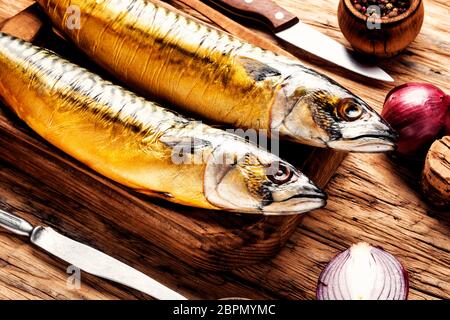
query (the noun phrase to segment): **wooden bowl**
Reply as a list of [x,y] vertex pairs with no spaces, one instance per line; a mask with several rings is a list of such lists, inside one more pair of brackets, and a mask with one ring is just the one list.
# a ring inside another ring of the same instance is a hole
[[390,57],[396,55],[408,46],[416,37],[419,33],[423,23],[424,17],[424,5],[422,0],[413,0],[409,9],[403,13],[395,17],[385,19],[368,17],[359,12],[353,5],[351,0],[341,0],[338,9],[338,17],[339,25],[343,34],[353,47],[357,51],[379,57]]

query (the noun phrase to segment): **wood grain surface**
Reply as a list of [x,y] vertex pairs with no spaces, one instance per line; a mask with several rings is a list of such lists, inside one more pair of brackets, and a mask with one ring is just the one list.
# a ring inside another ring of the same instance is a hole
[[37,10],[35,6],[31,6],[15,15],[11,18],[4,21],[0,25],[0,30],[5,33],[10,34],[29,42],[33,41],[43,27],[44,25],[43,18]]
[[[450,213],[430,209],[422,200],[419,193],[420,165],[406,164],[383,155],[352,154],[348,156],[327,187],[330,198],[327,208],[308,214],[282,251],[272,260],[238,270],[225,272],[205,272],[191,267],[180,261],[172,254],[147,241],[133,230],[133,225],[143,221],[143,199],[124,204],[137,211],[137,216],[124,214],[120,228],[109,220],[90,215],[90,211],[104,208],[89,208],[90,202],[82,206],[70,199],[75,196],[85,200],[87,190],[49,186],[41,181],[50,181],[47,172],[41,172],[41,180],[16,167],[18,157],[30,167],[40,168],[40,162],[48,156],[44,151],[40,158],[27,159],[28,146],[17,145],[14,150],[23,150],[17,156],[2,149],[0,160],[0,185],[5,198],[17,200],[2,205],[17,213],[26,213],[27,209],[44,210],[45,222],[107,252],[132,265],[190,298],[207,298],[212,299],[230,296],[259,298],[313,299],[315,287],[319,273],[333,255],[358,241],[367,241],[383,247],[401,260],[410,274],[411,286],[410,299],[450,299],[450,231]],[[51,299],[123,299],[146,298],[141,294],[83,274],[81,289],[67,288],[66,264],[50,258],[44,253],[32,247],[24,240],[0,230],[0,298]],[[397,79],[395,85],[408,81],[430,81],[449,93],[450,61],[449,22],[448,17],[449,6],[445,0],[425,0],[426,16],[422,32],[409,48],[399,56],[379,63]],[[290,47],[285,47],[306,63],[331,76],[351,89],[380,111],[386,93],[393,86],[370,81],[337,68]],[[297,14],[302,20],[341,42],[347,44],[338,30],[336,14],[338,0],[323,0],[305,3],[293,0],[278,0],[279,4]],[[118,201],[122,201],[120,188],[113,185],[106,189],[102,203],[106,209]],[[74,172],[63,164],[68,160],[62,156],[54,161],[60,165],[61,180],[70,179]],[[200,6],[198,1],[192,0],[189,7],[177,0],[170,3],[200,18],[207,20],[190,7]],[[21,1],[0,0],[0,12],[10,13],[8,9],[11,1],[18,5]],[[86,184],[104,184],[90,175],[85,175]],[[257,34],[276,43],[268,34],[256,29]],[[91,233],[88,225],[97,224],[99,232]],[[30,217],[33,223],[42,222],[41,216]],[[4,142],[14,137],[1,135]],[[64,217],[73,212],[77,213],[68,220]],[[14,121],[11,126],[18,126],[27,131]],[[48,202],[49,196],[56,201]],[[109,245],[114,238],[114,246]]]
[[21,0],[17,1],[13,0],[5,0],[1,2],[0,11],[0,22],[3,20],[13,16],[19,13],[25,9],[29,6],[33,4],[34,1],[30,0]]
[[[268,259],[276,255],[301,221],[304,215],[278,217],[267,217],[255,215],[241,215],[183,207],[163,202],[153,201],[125,188],[114,205],[105,207],[101,205],[105,192],[104,188],[84,182],[75,176],[89,174],[106,185],[111,185],[108,180],[88,170],[83,170],[76,160],[67,158],[64,164],[55,159],[64,156],[62,152],[55,148],[47,148],[47,143],[41,139],[32,140],[34,134],[19,126],[12,125],[17,119],[6,114],[0,114],[0,127],[7,138],[1,147],[14,157],[13,163],[16,167],[58,191],[63,189],[86,190],[83,197],[73,195],[72,200],[81,205],[89,203],[91,208],[99,208],[85,214],[108,218],[111,224],[117,223],[120,227],[122,221],[126,202],[142,202],[140,220],[132,224],[134,232],[150,242],[171,253],[192,266],[210,270],[228,270],[255,264]],[[35,24],[40,19],[44,22],[48,22],[40,13],[39,8],[35,5],[7,20],[0,30],[29,40],[36,38],[34,42],[40,46],[48,48],[78,64],[110,78],[69,42],[55,35],[47,23]],[[280,145],[281,156],[300,168],[303,172],[320,186],[324,187],[343,160],[345,153],[339,153],[329,149],[318,149],[286,143]],[[39,169],[49,174],[44,177],[35,166],[30,166],[27,158],[35,159],[41,156],[40,149],[48,155],[42,159]],[[60,170],[66,166],[78,172],[62,180]],[[39,217],[45,222],[46,217],[42,215],[43,210],[36,210],[30,207],[27,214]],[[23,151],[17,146],[32,146],[36,147],[28,150],[25,157],[17,157]],[[8,197],[4,196],[3,202],[7,204],[16,201],[17,197],[12,194]],[[135,212],[139,206],[131,205],[134,210],[129,210],[130,220],[139,215]],[[91,232],[96,234],[97,224],[90,224]],[[68,220],[77,215],[68,211]],[[282,54],[289,54],[278,47],[277,51]],[[71,187],[64,185],[71,179]],[[49,195],[48,202],[54,202],[53,198]],[[173,10],[177,10],[169,5],[161,3]],[[250,41],[258,36],[253,33]],[[315,161],[319,157],[323,159],[319,162]],[[113,253],[115,243],[111,243]],[[123,232],[130,232],[125,227]]]

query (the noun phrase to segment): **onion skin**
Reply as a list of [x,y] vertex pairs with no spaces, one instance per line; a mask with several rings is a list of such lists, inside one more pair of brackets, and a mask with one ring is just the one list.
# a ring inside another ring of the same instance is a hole
[[450,97],[434,85],[426,83],[407,83],[395,88],[388,93],[384,105],[382,115],[385,119],[399,134],[399,138],[397,149],[398,153],[407,156],[413,156],[426,151],[433,142],[444,135],[446,131],[450,132]]
[[316,294],[317,300],[406,300],[409,292],[409,282],[408,275],[404,267],[396,258],[379,247],[373,247],[366,243],[358,243],[334,257],[328,264],[322,272],[319,278]]

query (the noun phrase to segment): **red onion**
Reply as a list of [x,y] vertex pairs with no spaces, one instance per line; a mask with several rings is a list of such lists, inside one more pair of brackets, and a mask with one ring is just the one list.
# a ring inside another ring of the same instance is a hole
[[442,90],[433,85],[425,83],[408,83],[392,89],[386,98],[382,115],[399,134],[398,153],[405,155],[414,155],[427,147],[434,141],[442,136],[447,129],[450,133],[450,96],[446,95]]
[[318,300],[406,300],[409,290],[407,273],[399,261],[393,256],[380,248],[371,246],[366,243],[359,243],[342,252],[332,259],[320,275],[316,295]]

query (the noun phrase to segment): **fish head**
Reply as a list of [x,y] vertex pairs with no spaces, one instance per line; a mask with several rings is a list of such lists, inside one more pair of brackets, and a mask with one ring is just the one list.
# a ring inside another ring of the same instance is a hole
[[273,155],[247,143],[235,143],[229,147],[223,145],[217,148],[209,158],[205,170],[204,187],[205,195],[209,202],[219,208],[231,211],[269,215],[288,215],[302,213],[323,207],[326,203],[326,195],[318,188],[304,175],[290,164]]
[[272,130],[277,129],[279,134],[295,141],[321,147],[327,147],[344,151],[363,152],[385,152],[395,150],[397,135],[385,120],[365,102],[332,80],[322,76],[315,75],[314,79],[304,80],[298,86],[293,80],[290,88],[284,88],[284,108],[279,102],[273,114]]

